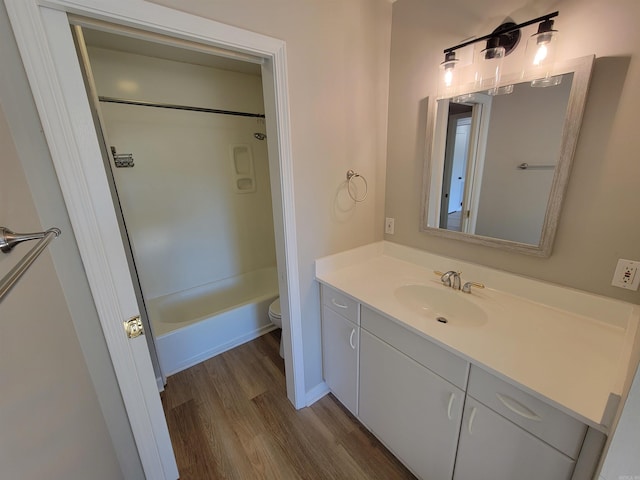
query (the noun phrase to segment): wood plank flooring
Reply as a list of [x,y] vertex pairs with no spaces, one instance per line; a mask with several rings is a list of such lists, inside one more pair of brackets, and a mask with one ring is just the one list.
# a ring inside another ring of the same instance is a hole
[[170,377],[161,397],[180,474],[180,480],[203,479],[302,479],[306,480],[411,479],[416,478],[332,396],[328,395],[310,407],[296,411],[286,397],[284,363],[278,354],[279,334],[277,330]]

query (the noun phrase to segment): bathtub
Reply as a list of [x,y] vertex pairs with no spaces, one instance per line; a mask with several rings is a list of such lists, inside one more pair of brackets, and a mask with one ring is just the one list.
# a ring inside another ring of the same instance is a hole
[[268,306],[278,295],[278,281],[276,267],[258,270],[186,290],[147,300],[147,309],[155,340],[156,347],[161,369],[165,375],[169,376],[260,336],[276,328],[268,319]]

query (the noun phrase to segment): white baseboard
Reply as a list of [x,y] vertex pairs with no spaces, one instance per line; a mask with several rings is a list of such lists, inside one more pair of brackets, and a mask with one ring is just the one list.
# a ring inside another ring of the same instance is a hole
[[156,377],[156,381],[158,389],[158,392],[163,392],[164,390],[165,384],[162,379],[161,377]]
[[306,393],[306,406],[310,406],[319,400],[330,392],[329,388],[325,382],[321,382]]

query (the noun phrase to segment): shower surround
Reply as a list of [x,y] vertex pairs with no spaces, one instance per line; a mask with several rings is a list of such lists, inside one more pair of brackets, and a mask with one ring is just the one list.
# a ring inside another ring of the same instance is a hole
[[[132,155],[133,168],[111,168],[124,221],[163,373],[170,375],[273,329],[267,315],[268,303],[278,296],[273,219],[266,139],[254,135],[265,131],[264,118],[100,102],[108,145],[114,147],[119,155]],[[93,47],[88,50],[99,96],[159,104],[172,104],[256,114],[264,113],[260,73],[241,73],[171,60]]]

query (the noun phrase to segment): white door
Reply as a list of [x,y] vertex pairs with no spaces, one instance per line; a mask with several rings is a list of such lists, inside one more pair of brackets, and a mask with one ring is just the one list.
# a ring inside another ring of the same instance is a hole
[[287,273],[281,283],[283,319],[289,318],[284,330],[288,396],[298,409],[305,403],[295,225],[289,132],[287,94],[281,86],[287,84],[283,42],[155,5],[141,0],[48,0],[43,7],[38,0],[5,0],[6,6],[34,97],[80,251],[146,477],[156,479],[176,479],[178,474],[145,338],[127,339],[122,322],[140,315],[102,162],[100,149],[75,50],[66,11],[166,34],[179,31],[182,38],[247,52],[246,56],[258,55],[268,60],[267,71],[263,65],[266,113],[275,121],[267,125],[270,161],[274,159],[272,186],[278,204],[273,209],[282,213],[276,224],[282,227],[277,234],[279,270]]

